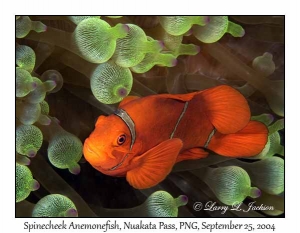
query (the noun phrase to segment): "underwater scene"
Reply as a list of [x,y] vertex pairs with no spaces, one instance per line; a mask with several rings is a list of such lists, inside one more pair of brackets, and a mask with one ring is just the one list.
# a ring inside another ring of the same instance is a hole
[[221,217],[284,217],[284,137],[285,20],[283,16],[16,16],[16,182],[16,217]]

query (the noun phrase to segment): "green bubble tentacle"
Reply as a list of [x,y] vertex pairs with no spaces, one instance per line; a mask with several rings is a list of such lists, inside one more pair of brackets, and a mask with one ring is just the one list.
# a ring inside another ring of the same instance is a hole
[[159,16],[159,20],[161,25],[166,31],[168,33],[171,35],[177,36],[185,34],[194,24],[203,26],[207,24],[209,22],[209,18],[206,16]]
[[148,41],[145,32],[139,27],[135,25],[131,24],[126,24],[129,28],[128,34],[123,38],[118,39],[116,49],[112,59],[116,64],[122,67],[131,67],[136,65],[141,62],[144,58],[146,53],[156,53],[162,50],[163,46],[162,42],[154,40]]
[[28,71],[25,70],[20,68],[16,68],[16,97],[23,97],[27,95],[37,87],[37,85],[34,81],[31,75]]
[[40,79],[33,77],[33,80],[37,85],[38,86],[23,99],[27,101],[27,102],[35,104],[42,102],[45,99],[46,93],[52,90],[56,87],[56,82],[52,80],[48,80],[44,82],[43,83]]
[[284,190],[284,160],[281,158],[273,156],[273,157],[268,158],[251,163],[243,162],[239,161],[235,161],[235,165],[236,164],[246,170],[251,178],[252,183],[256,185],[260,189],[265,192],[272,195],[277,195],[281,194]]
[[243,28],[241,26],[229,21],[227,16],[210,16],[210,22],[208,22],[205,26],[201,26],[195,25],[193,28],[193,34],[196,38],[202,42],[207,43],[213,43],[221,39],[226,32],[231,34],[232,36],[236,37],[240,37],[244,36],[245,32]]
[[56,70],[46,70],[42,75],[40,79],[45,82],[47,81],[51,81],[55,82],[56,86],[51,90],[47,90],[47,92],[51,93],[55,93],[59,91],[62,88],[64,80],[63,79],[62,75]]
[[225,204],[231,205],[243,202],[246,197],[249,196],[253,198],[257,198],[260,194],[260,190],[255,187],[251,187],[251,182],[250,178],[248,174],[245,170],[240,167],[236,166],[225,166],[227,167],[222,167],[211,169],[209,169],[204,178],[202,177],[207,185],[209,186],[219,200]]
[[156,217],[177,217],[178,215],[178,207],[186,205],[188,201],[188,198],[184,195],[182,195],[176,198],[173,198],[168,192],[162,191],[157,191],[152,194],[148,197],[146,201],[143,205],[143,207],[147,213],[147,216]]
[[42,23],[38,21],[31,21],[31,19],[27,16],[20,16],[16,21],[16,37],[18,38],[22,38],[26,37],[31,30],[33,30],[39,33],[47,30],[47,26]]
[[103,103],[107,104],[111,104],[119,102],[128,95],[132,87],[133,80],[131,72],[128,68],[124,68],[117,65],[112,62],[108,62],[101,64],[96,68],[91,76],[90,81],[91,88],[92,92],[96,99]]
[[80,22],[77,26],[72,36],[72,37],[76,51],[86,60],[92,63],[103,63],[109,60],[112,56],[115,51],[116,47],[116,42],[118,38],[123,38],[127,35],[128,29],[127,25],[119,24],[113,27],[109,27],[111,26],[103,20],[96,18],[89,18]]
[[35,180],[33,178],[32,174],[30,170],[27,166],[21,165],[17,163],[16,164],[16,202],[19,202],[25,199],[29,196],[30,192],[33,191],[37,190],[39,187],[39,183]]
[[21,68],[28,71],[30,74],[33,70],[35,65],[36,57],[34,50],[28,46],[24,45],[17,45],[16,48],[16,64]]
[[175,56],[171,54],[165,53],[147,53],[142,61],[138,64],[137,65],[130,68],[131,70],[132,71],[136,73],[144,73],[150,70],[153,66],[157,65],[161,66],[172,67],[176,65],[177,64],[177,60]]
[[40,101],[41,113],[41,114],[45,115],[49,115],[49,109],[50,111],[48,103],[44,100],[41,102]]
[[19,154],[28,156],[29,157],[34,157],[42,145],[43,139],[43,135],[39,128],[33,125],[21,125],[17,127],[16,132],[16,150]]
[[276,68],[275,64],[273,60],[273,55],[270,53],[266,52],[261,56],[256,57],[253,61],[252,63],[252,67],[257,71],[264,75],[266,77],[270,76],[274,72]]
[[68,198],[67,197],[60,194],[51,194],[44,197],[37,202],[34,208],[32,213],[32,217],[77,217],[78,213],[76,207],[72,201]]
[[99,18],[100,20],[100,16],[67,16],[68,19],[77,25],[82,21],[89,18]]

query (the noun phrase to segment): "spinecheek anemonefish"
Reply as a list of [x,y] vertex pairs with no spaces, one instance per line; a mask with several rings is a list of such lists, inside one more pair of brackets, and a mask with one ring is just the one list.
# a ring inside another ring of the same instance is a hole
[[140,189],[150,188],[163,180],[170,172],[174,164],[181,161],[205,158],[208,154],[206,148],[220,155],[230,157],[247,157],[259,154],[267,143],[268,131],[264,124],[256,121],[250,121],[251,114],[247,101],[238,91],[226,85],[222,85],[202,91],[179,95],[165,94],[156,95],[139,98],[131,96],[127,97],[121,102],[117,111],[109,116],[100,116],[95,125],[95,129],[85,141],[84,146],[84,155],[87,161],[96,169],[105,174],[112,176],[126,176],[127,181],[135,188]]

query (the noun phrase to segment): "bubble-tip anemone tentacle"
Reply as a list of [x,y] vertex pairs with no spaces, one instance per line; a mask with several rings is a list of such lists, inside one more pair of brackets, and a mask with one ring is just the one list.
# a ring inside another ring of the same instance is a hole
[[182,35],[189,31],[193,24],[201,25],[202,26],[206,25],[209,21],[209,17],[205,16],[159,16],[159,20],[161,25],[166,31],[168,33],[171,35],[177,36]]
[[24,45],[17,45],[16,48],[16,63],[18,66],[19,67],[31,73],[33,70],[35,65],[36,57],[34,50],[28,46]]
[[112,62],[107,62],[102,64],[101,64],[96,68],[91,76],[90,81],[91,89],[94,96],[101,102],[107,104],[111,104],[119,102],[128,95],[132,87],[133,80],[131,72],[128,68],[124,68],[119,66]]
[[238,165],[244,168],[248,173],[251,178],[251,181],[259,188],[267,193],[274,195],[280,195],[284,190],[284,159],[274,156],[269,158],[251,163],[241,162],[240,161]]
[[25,102],[22,100],[17,100],[16,103],[16,115],[19,121],[25,125],[31,125],[35,123],[36,122],[38,122],[43,125],[49,125],[51,121],[50,118],[45,115],[41,114],[41,107],[39,103],[31,103]]
[[27,102],[35,104],[42,102],[45,99],[46,93],[52,90],[56,87],[56,82],[52,80],[48,80],[44,82],[43,83],[40,79],[33,77],[33,81],[37,84],[37,87],[26,96],[25,95],[24,100]]
[[31,161],[28,157],[21,155],[17,153],[16,154],[16,163],[23,165],[27,165],[26,166],[30,165]]
[[31,30],[33,30],[39,33],[47,30],[47,26],[42,23],[38,21],[31,21],[31,19],[27,16],[20,16],[16,21],[16,36],[17,38],[21,38],[26,37]]
[[[273,55],[270,53],[266,52],[261,56],[256,57],[252,62],[252,65],[253,69],[260,73],[264,78],[265,78],[271,75],[275,70],[275,64],[273,60]],[[248,83],[246,83],[246,84],[238,88],[237,89],[246,97],[248,97],[252,95],[256,90],[253,86]]]
[[196,38],[202,42],[207,43],[213,43],[221,39],[226,32],[230,33],[232,36],[236,37],[240,37],[244,36],[245,32],[243,28],[241,26],[229,21],[227,16],[209,16],[210,20],[205,26],[201,26],[195,25],[193,28],[193,34]]
[[44,197],[37,202],[34,208],[32,213],[32,217],[77,217],[78,213],[76,207],[72,201],[68,198],[65,196],[58,194],[51,194]]
[[178,215],[178,207],[181,206],[186,205],[188,201],[187,197],[184,195],[182,195],[176,198],[173,198],[168,192],[164,191],[157,191],[149,196],[143,206],[149,215],[146,216],[157,217],[177,217]]
[[49,105],[44,99],[41,103],[40,101],[41,113],[41,114],[46,115],[50,114],[49,113],[50,108],[49,110]]
[[251,187],[251,181],[249,176],[247,172],[243,169],[239,167],[235,166],[226,166],[228,167],[213,168],[208,170],[204,178],[205,183],[209,186],[219,200],[225,204],[230,205],[237,204],[235,203],[240,203],[248,196],[255,198],[259,197],[261,193],[259,189],[255,187]]
[[48,157],[50,162],[56,167],[62,169],[69,169],[70,172],[74,174],[79,174],[80,170],[80,168],[78,164],[77,163],[80,159],[82,156],[82,143],[78,138],[71,134],[65,131],[59,133],[51,138],[48,148]]
[[80,170],[78,163],[82,156],[83,145],[79,138],[63,129],[59,124],[59,120],[53,117],[49,117],[51,118],[51,124],[48,126],[39,126],[43,133],[45,140],[49,141],[48,150],[48,158],[52,165],[58,168],[63,169],[69,169],[70,172],[74,174],[79,174]]
[[50,93],[55,93],[59,91],[62,88],[63,84],[63,78],[61,74],[56,70],[46,70],[42,75],[40,79],[45,82],[48,81],[54,81],[56,84],[56,86],[51,90],[46,91]]
[[267,126],[271,124],[273,122],[274,118],[275,117],[271,114],[265,114],[267,113],[256,116],[252,116],[251,119],[252,120],[254,120],[259,121],[263,123]]
[[21,125],[17,127],[16,132],[16,150],[19,154],[28,156],[29,157],[34,157],[41,146],[42,145],[43,137],[42,133],[39,128],[33,125]]
[[175,56],[171,54],[165,53],[147,53],[142,61],[138,64],[137,65],[130,68],[133,72],[138,73],[144,73],[150,70],[153,66],[157,65],[161,66],[172,67],[176,65],[177,64],[177,60]]
[[37,190],[40,186],[38,182],[37,181],[33,179],[32,174],[30,170],[27,166],[21,165],[17,163],[16,164],[16,202],[19,202],[25,199],[29,196],[30,192],[33,191]]
[[274,73],[276,67],[274,62],[273,59],[273,55],[270,53],[266,52],[261,56],[256,57],[253,61],[252,63],[252,67],[257,71],[259,72],[266,77],[270,76],[273,72]]
[[112,56],[115,51],[116,47],[116,41],[118,38],[122,38],[126,36],[128,29],[127,25],[119,24],[112,28],[111,29],[110,25],[103,20],[96,18],[89,18],[80,22],[77,26],[72,36],[74,45],[81,57],[88,61],[92,63],[103,63],[109,60]]
[[37,87],[37,85],[33,80],[32,76],[31,75],[28,71],[25,70],[20,68],[16,68],[16,97],[23,97],[27,95]]
[[82,21],[89,18],[99,18],[100,20],[100,16],[67,16],[68,19],[77,25]]
[[274,118],[271,114],[263,114],[259,116],[255,116],[250,119],[255,120],[257,120],[262,122],[268,126],[269,133],[268,136],[268,140],[263,150],[257,155],[253,157],[249,157],[248,159],[264,159],[269,158],[276,154],[282,155],[283,157],[284,153],[284,149],[282,145],[281,144],[281,139],[278,131],[283,129],[284,127],[284,119],[281,119],[270,125],[272,122]]
[[116,49],[112,59],[116,64],[122,67],[131,67],[136,65],[141,62],[144,58],[146,53],[157,53],[163,49],[163,42],[154,40],[148,41],[147,37],[144,31],[139,27],[133,24],[126,24],[129,28],[129,32],[127,33],[126,37],[118,39]]
[[22,123],[26,125],[30,125],[34,123],[39,119],[41,112],[41,108],[39,104],[37,104],[28,103],[21,101],[17,101],[16,104],[16,113],[17,117],[20,121]]

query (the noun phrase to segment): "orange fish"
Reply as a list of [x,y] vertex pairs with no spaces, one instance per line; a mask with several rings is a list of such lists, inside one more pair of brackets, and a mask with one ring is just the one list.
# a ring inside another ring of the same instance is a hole
[[186,94],[173,95],[169,94],[154,95],[141,98],[130,96],[126,98],[120,103],[119,108],[115,113],[109,116],[100,116],[95,125],[95,129],[85,141],[83,150],[86,160],[96,169],[105,174],[112,176],[126,176],[127,181],[135,188],[140,189],[150,188],[165,179],[170,172],[174,164],[181,161],[205,158],[208,154],[206,148],[220,155],[230,157],[246,157],[253,156],[261,152],[267,142],[268,132],[266,125],[256,121],[250,121],[250,110],[246,100],[238,91],[226,85],[222,85],[202,91]]

